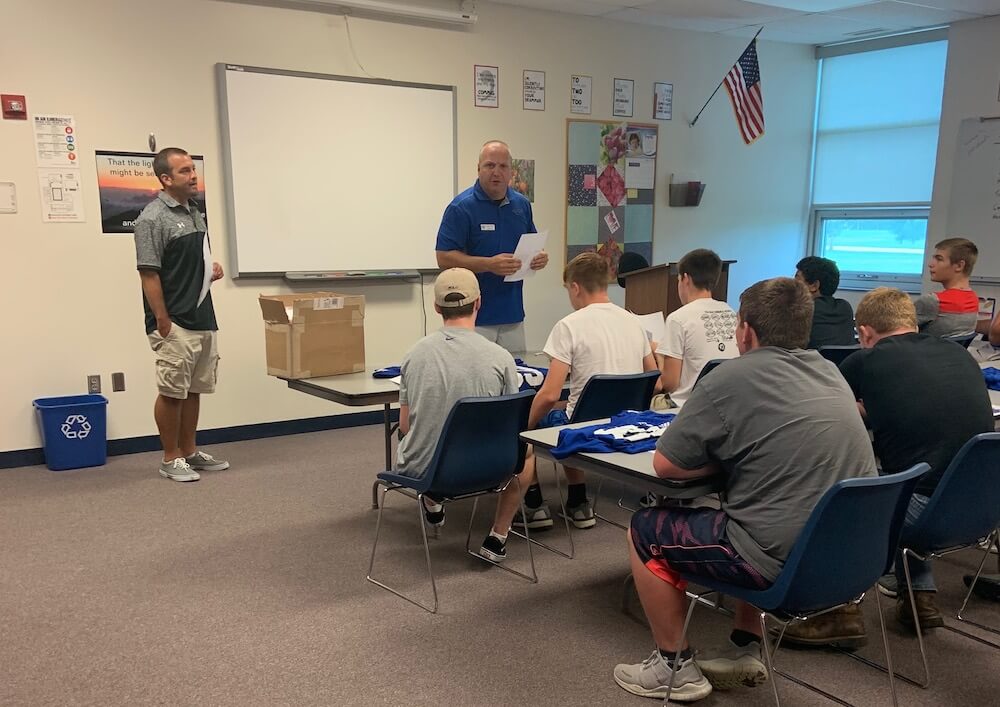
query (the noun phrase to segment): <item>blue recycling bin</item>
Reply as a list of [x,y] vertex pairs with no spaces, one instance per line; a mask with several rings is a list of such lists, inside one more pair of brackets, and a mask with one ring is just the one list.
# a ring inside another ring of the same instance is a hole
[[88,394],[35,399],[33,404],[36,411],[42,438],[45,461],[50,470],[57,471],[104,465],[106,461],[107,453],[106,409],[108,401],[103,395]]

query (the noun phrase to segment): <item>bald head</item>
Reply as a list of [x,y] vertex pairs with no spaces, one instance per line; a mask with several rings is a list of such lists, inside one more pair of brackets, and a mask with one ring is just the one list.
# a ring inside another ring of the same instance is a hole
[[511,157],[508,145],[501,141],[489,141],[483,145],[479,155],[478,166],[479,184],[490,199],[497,200],[503,199],[506,194],[511,175]]

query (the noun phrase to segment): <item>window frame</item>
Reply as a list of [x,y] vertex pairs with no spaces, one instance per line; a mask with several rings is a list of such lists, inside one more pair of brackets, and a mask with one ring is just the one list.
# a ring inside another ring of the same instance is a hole
[[[929,221],[930,203],[923,202],[908,204],[816,204],[811,207],[808,252],[823,257],[821,250],[822,228],[824,220],[844,219],[865,220],[901,219],[924,219]],[[867,291],[879,286],[895,287],[909,293],[920,294],[923,275],[923,266],[921,271],[917,273],[890,273],[841,270],[841,277],[839,289],[849,291]],[[923,246],[926,255],[927,242],[925,238]]]

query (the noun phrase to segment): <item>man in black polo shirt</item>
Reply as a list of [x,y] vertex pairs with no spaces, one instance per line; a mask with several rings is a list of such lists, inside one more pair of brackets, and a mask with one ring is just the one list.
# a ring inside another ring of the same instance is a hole
[[193,161],[187,152],[178,148],[164,148],[153,159],[153,170],[164,189],[137,217],[134,231],[138,268],[142,286],[146,333],[155,354],[158,396],[153,410],[164,452],[159,474],[173,481],[197,481],[200,477],[198,471],[227,469],[230,463],[196,449],[195,438],[199,414],[201,394],[214,392],[219,357],[216,340],[217,325],[210,290],[210,284],[224,276],[220,264],[212,261],[205,219],[193,199],[198,194],[198,182]]
[[[915,523],[955,454],[973,435],[994,430],[991,404],[979,367],[963,347],[935,336],[918,333],[914,306],[907,294],[892,288],[878,288],[867,294],[857,307],[856,320],[863,351],[850,355],[840,368],[859,401],[859,407],[872,428],[876,455],[881,461],[883,475],[903,471],[920,462],[927,462],[932,470],[920,480],[907,512],[906,524]],[[922,628],[944,625],[934,602],[935,586],[930,564],[909,559],[916,609]],[[907,598],[901,556],[897,556],[895,583],[889,577],[879,586],[889,595],[898,588],[897,619],[908,626],[913,626],[913,614]]]

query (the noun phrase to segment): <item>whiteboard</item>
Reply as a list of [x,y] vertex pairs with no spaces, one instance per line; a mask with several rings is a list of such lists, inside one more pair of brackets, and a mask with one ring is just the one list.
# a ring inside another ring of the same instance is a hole
[[1000,281],[1000,119],[969,118],[962,121],[957,144],[948,213],[946,237],[965,237],[976,243],[980,250],[972,280]]
[[455,87],[289,72],[228,64],[217,64],[230,228],[230,247],[236,272],[243,276],[303,271],[388,270],[436,268],[435,239],[444,209],[456,194]]

